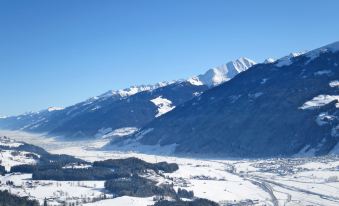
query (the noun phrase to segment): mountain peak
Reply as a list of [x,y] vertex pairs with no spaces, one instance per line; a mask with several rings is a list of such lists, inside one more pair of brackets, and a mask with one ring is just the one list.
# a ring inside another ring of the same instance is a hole
[[267,58],[264,62],[264,64],[268,64],[273,63],[276,61],[274,58]]
[[[228,157],[260,157],[289,156],[302,154],[319,155],[330,154],[334,151],[339,151],[338,137],[339,137],[338,95],[339,57],[339,41],[309,52],[295,52],[284,57],[271,64],[256,66],[217,88],[206,90],[204,94],[173,110],[159,119],[154,120],[145,126],[137,134],[130,136],[142,145],[148,145],[175,146],[174,152],[178,154],[224,155]],[[231,63],[210,70],[203,76],[208,76],[214,81],[218,73],[222,73],[225,66],[229,71]],[[287,68],[277,69],[279,65]],[[202,80],[202,74],[198,79]]]
[[[186,80],[193,85],[199,86],[202,85],[206,85],[210,87],[218,85],[224,82],[229,80],[241,72],[246,70],[252,66],[256,64],[253,60],[245,57],[240,57],[240,58],[214,68],[210,69],[202,75],[199,75]],[[122,98],[126,97],[131,96],[140,92],[147,91],[151,91],[156,89],[162,87],[172,84],[179,81],[165,81],[150,85],[144,85],[132,86],[126,89],[112,90],[106,92],[101,95],[88,99],[85,105],[99,99],[105,99],[113,97]]]
[[305,56],[309,58],[308,62],[309,62],[316,58],[322,53],[330,52],[334,52],[339,51],[339,41],[336,41],[336,42],[326,45],[317,49],[312,50],[306,53]]
[[63,110],[65,108],[63,107],[50,107],[46,110],[50,112],[55,111]]
[[277,60],[276,62],[277,64],[275,65],[279,67],[283,66],[287,66],[291,64],[292,64],[293,57],[294,58],[302,55],[308,58],[310,58],[309,59],[306,64],[310,62],[314,59],[318,57],[320,54],[328,52],[334,52],[339,51],[339,41],[335,41],[337,42],[332,43],[316,49],[310,51],[296,52],[291,53],[288,55]]
[[94,100],[103,98],[116,97],[121,98],[130,96],[140,92],[146,91],[150,91],[158,88],[166,86],[175,82],[171,81],[168,81],[170,82],[165,81],[164,82],[160,82],[152,85],[144,85],[132,86],[128,88],[124,89],[115,90],[111,90],[99,96],[90,99],[94,99]]
[[281,58],[276,61],[276,66],[280,67],[284,66],[288,66],[293,63],[293,58],[300,56],[306,53],[306,51],[303,51],[299,52],[293,52],[288,55]]
[[206,85],[210,87],[219,85],[220,84],[229,80],[241,72],[245,71],[246,70],[252,66],[256,64],[253,60],[243,57],[240,58],[235,60],[219,66],[210,69],[206,72],[204,74],[193,77],[187,80],[192,84],[197,85]]

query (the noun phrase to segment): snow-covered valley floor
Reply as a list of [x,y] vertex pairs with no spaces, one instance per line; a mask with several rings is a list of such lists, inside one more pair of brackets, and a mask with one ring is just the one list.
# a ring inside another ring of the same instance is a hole
[[[212,200],[223,205],[229,205],[233,203],[242,203],[242,205],[318,205],[335,206],[339,205],[339,157],[333,156],[300,158],[252,159],[211,159],[189,158],[144,154],[134,152],[104,151],[97,149],[105,144],[104,140],[100,141],[87,141],[73,142],[57,141],[52,138],[24,133],[1,131],[0,136],[6,136],[42,147],[51,153],[72,155],[90,161],[131,157],[136,157],[152,163],[161,161],[174,162],[179,165],[179,170],[173,173],[167,174],[163,177],[156,176],[152,177],[161,182],[172,182],[175,188],[183,188],[194,191],[195,196]],[[14,187],[1,184],[1,189],[9,189],[12,193],[29,195],[38,199],[42,202],[44,198],[60,197],[65,198],[73,197],[73,199],[85,197],[89,199],[96,198],[100,201],[84,204],[92,206],[122,205],[150,205],[154,202],[152,198],[143,198],[123,197],[112,199],[100,200],[105,193],[103,181],[43,181],[35,182],[31,180],[29,175],[14,174],[1,177],[1,182],[14,181]],[[18,185],[25,185],[24,189]]]

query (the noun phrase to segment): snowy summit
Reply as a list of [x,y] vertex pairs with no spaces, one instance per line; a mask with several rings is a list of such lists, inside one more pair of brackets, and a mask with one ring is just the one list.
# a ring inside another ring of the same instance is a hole
[[198,85],[206,85],[210,87],[219,85],[220,84],[229,80],[241,72],[245,71],[246,70],[256,64],[257,63],[252,60],[244,57],[242,57],[238,59],[208,70],[207,72],[201,75],[188,79],[188,80],[191,84]]
[[62,110],[65,108],[61,107],[50,107],[47,109],[49,112]]

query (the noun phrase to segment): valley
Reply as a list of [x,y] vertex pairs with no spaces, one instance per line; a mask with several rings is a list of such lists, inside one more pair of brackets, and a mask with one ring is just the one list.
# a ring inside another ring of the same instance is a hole
[[39,0],[12,1],[0,0],[0,98],[0,206],[339,206],[339,26],[339,1],[294,1],[288,0],[280,1],[172,0],[168,1],[150,0],[116,0],[90,1],[63,0],[53,1]]
[[[94,141],[73,142],[61,141],[51,137],[46,137],[24,133],[19,133],[2,131],[0,134],[19,140],[24,136],[25,140],[31,143],[35,142],[44,147],[50,152],[56,154],[67,154],[91,162],[112,159],[120,159],[136,157],[148,162],[155,163],[163,161],[179,164],[179,169],[172,173],[164,173],[164,177],[149,173],[147,178],[155,180],[159,183],[167,182],[172,184],[175,189],[183,188],[189,191],[193,190],[195,197],[208,199],[223,205],[334,205],[339,205],[339,156],[281,158],[259,159],[239,159],[179,157],[155,154],[144,154],[133,151],[109,151],[100,149],[101,145]],[[85,205],[105,206],[113,204],[138,205],[150,205],[155,204],[154,197],[133,197],[125,196],[114,198],[104,189],[104,181],[32,181],[30,174],[10,174],[1,177],[1,183],[11,181],[15,183],[2,189],[9,189],[12,193],[24,196],[29,195],[43,202],[45,197],[57,206],[57,201],[68,200],[69,204],[78,202],[82,199],[89,199],[88,203],[81,203]]]

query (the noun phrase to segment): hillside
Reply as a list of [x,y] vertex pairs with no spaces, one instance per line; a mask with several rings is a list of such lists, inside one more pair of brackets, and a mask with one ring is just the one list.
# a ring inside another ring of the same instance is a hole
[[185,103],[159,118],[154,120],[137,133],[124,142],[114,143],[120,145],[132,144],[149,145],[175,145],[175,153],[189,154],[218,155],[236,157],[258,157],[304,155],[322,155],[338,151],[339,123],[338,103],[339,91],[338,83],[339,77],[339,41],[321,48],[305,53],[292,54],[270,63],[258,64],[243,72],[231,80],[207,91],[201,95]]

